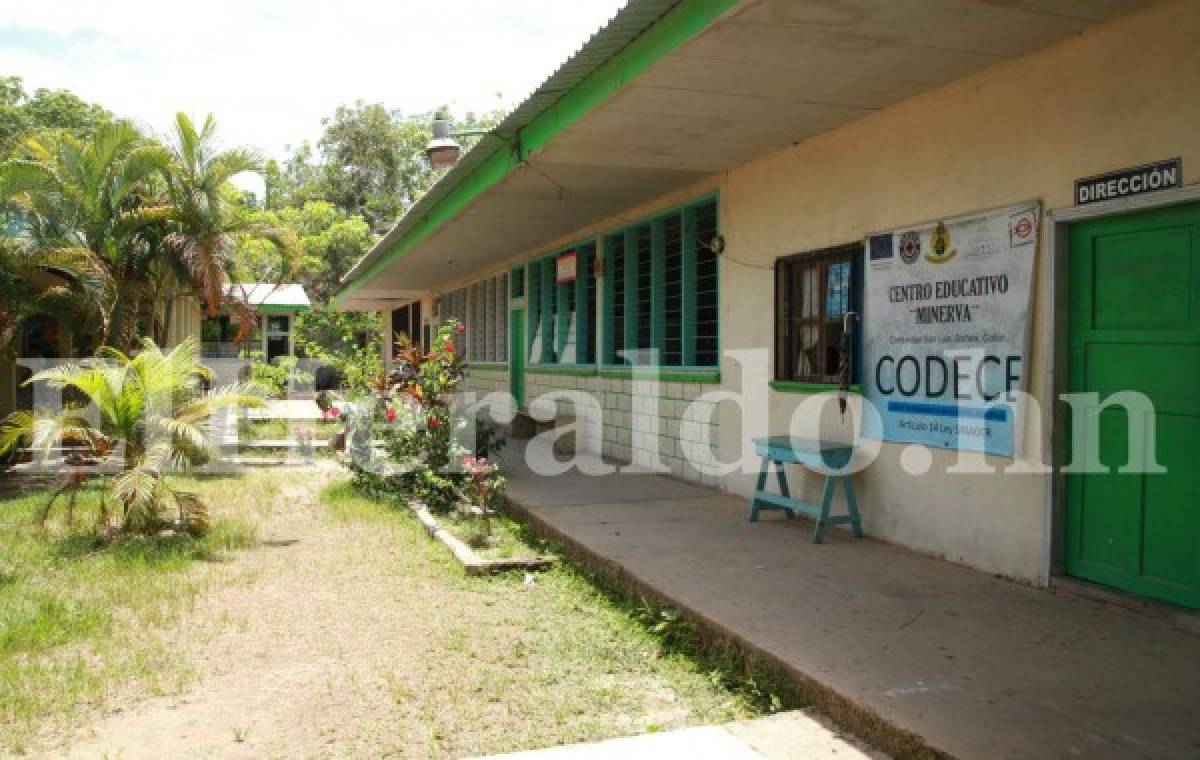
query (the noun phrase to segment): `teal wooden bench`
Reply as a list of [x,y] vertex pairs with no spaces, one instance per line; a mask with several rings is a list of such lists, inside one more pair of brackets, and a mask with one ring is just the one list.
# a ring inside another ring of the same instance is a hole
[[[829,443],[786,436],[775,436],[768,438],[755,439],[756,452],[763,458],[755,492],[750,504],[748,518],[750,522],[757,522],[761,510],[773,510],[784,511],[788,518],[794,518],[798,512],[815,519],[814,543],[822,543],[826,526],[837,524],[851,524],[855,538],[863,537],[861,519],[851,478],[845,470],[855,449],[852,445]],[[799,464],[826,477],[820,505],[792,498],[784,466],[788,463]],[[830,512],[836,486],[842,484],[847,506],[848,515],[831,516]],[[767,481],[772,464],[775,464],[779,493],[767,491]]]

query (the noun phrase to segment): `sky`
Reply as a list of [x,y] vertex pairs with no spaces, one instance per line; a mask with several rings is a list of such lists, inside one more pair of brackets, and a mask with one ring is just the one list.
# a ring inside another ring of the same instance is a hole
[[65,88],[161,135],[175,112],[182,110],[199,118],[214,112],[223,144],[253,146],[270,157],[283,158],[289,145],[319,138],[322,120],[340,106],[360,99],[416,114],[448,103],[456,112],[514,107],[616,13],[625,0],[209,0],[199,3],[176,0],[0,0],[0,75],[19,75],[29,92],[38,87]]

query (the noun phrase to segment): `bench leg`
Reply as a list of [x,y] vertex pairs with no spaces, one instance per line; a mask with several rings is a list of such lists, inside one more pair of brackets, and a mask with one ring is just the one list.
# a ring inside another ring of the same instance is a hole
[[770,467],[770,460],[764,456],[761,465],[756,484],[756,494],[751,500],[749,508],[748,517],[748,522],[757,522],[759,514],[759,505],[757,497],[757,493],[765,490],[769,467]]
[[[787,479],[785,464],[781,462],[775,463],[778,487],[782,496],[790,498],[790,491]],[[788,519],[794,519],[796,516],[795,510],[787,509],[784,513]]]
[[852,479],[848,476],[842,476],[838,479],[842,481],[847,503],[848,510],[851,520],[854,536],[858,538],[864,537],[855,491],[852,483]]
[[834,477],[826,476],[821,503],[820,514],[817,519],[813,539],[814,543],[822,543],[825,529],[830,513],[836,482]]

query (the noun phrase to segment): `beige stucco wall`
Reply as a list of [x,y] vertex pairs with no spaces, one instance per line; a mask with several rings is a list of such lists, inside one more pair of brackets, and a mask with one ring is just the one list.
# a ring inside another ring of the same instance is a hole
[[[1200,2],[1168,2],[1095,29],[1032,56],[1003,64],[730,172],[722,188],[722,220],[730,258],[768,267],[776,257],[861,239],[871,232],[1038,198],[1050,209],[1073,205],[1073,178],[1168,157],[1183,156],[1186,185],[1200,181]],[[857,481],[869,534],[1013,578],[1037,581],[1045,560],[1047,493],[1045,476],[949,476],[943,473],[956,454],[934,449],[930,474],[915,478],[900,471],[901,446],[889,444]],[[745,297],[772,291],[772,272],[740,266],[727,258],[723,263],[723,349],[771,346],[773,326],[769,308],[744,309]],[[1049,365],[1053,358],[1041,339],[1053,328],[1049,282],[1049,253],[1043,240],[1034,297],[1034,350],[1028,368],[1032,393],[1045,404],[1051,396]],[[785,432],[790,412],[801,396],[771,392],[771,432]],[[722,452],[734,452],[740,444],[738,425],[722,425]],[[1037,429],[1030,425],[1024,440],[1026,451],[1037,451]],[[750,484],[746,476],[728,481],[729,488],[746,494]],[[1003,467],[1008,460],[988,460]]]
[[[766,396],[770,433],[784,433],[802,395],[741,387],[741,369],[727,357],[730,351],[773,347],[772,266],[776,257],[864,239],[868,233],[1037,199],[1047,211],[1073,205],[1073,179],[1163,158],[1183,156],[1185,185],[1200,182],[1200,1],[1168,0],[1029,56],[997,66],[641,206],[445,284],[438,293],[478,280],[529,258],[624,225],[715,189],[721,192],[721,229],[728,243],[721,270],[722,389]],[[1043,583],[1049,560],[1048,480],[1046,475],[947,475],[957,453],[931,449],[932,466],[925,476],[911,477],[899,466],[905,446],[885,444],[874,464],[856,479],[868,534],[1015,579]],[[1031,393],[1044,404],[1051,398],[1053,312],[1049,288],[1052,264],[1044,222],[1032,314],[1033,349],[1027,368]],[[744,426],[736,406],[721,403],[712,428],[721,460],[734,461],[746,440],[765,431]],[[600,379],[549,382],[599,390],[620,414],[620,390]],[[719,481],[720,487],[743,496],[751,492],[754,474],[736,473]],[[1042,436],[1031,409],[1023,450],[1040,457]],[[628,443],[613,430],[605,435],[605,453],[624,453]],[[528,376],[529,397],[547,382]],[[988,463],[1002,468],[1011,462],[989,457]],[[826,421],[838,425],[836,413],[829,407]]]
[[193,337],[199,341],[201,337],[201,325],[203,317],[200,301],[196,298],[191,296],[183,296],[176,299],[170,304],[171,314],[171,319],[168,331],[168,347],[174,347],[186,337]]

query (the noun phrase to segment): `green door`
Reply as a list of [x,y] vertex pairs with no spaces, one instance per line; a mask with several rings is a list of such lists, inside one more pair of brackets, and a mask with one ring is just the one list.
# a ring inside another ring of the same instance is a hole
[[524,309],[512,309],[510,313],[510,328],[509,332],[510,340],[509,348],[510,392],[516,401],[518,408],[523,407],[525,402],[525,351],[524,330],[525,324]]
[[[1118,390],[1136,390],[1152,401],[1157,461],[1166,473],[1120,473],[1115,470],[1129,462],[1129,413],[1115,405],[1102,409],[1088,435],[1098,435],[1100,459],[1107,473],[1068,475],[1066,565],[1068,573],[1127,591],[1191,607],[1200,607],[1200,512],[1197,489],[1200,466],[1200,205],[1188,205],[1079,223],[1070,227],[1069,294],[1070,391],[1098,393],[1100,401]],[[1072,425],[1089,425],[1077,404]]]

